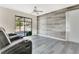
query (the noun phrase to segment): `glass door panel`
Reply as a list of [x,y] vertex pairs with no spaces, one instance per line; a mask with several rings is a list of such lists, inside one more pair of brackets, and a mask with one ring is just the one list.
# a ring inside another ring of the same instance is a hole
[[[21,35],[23,36],[27,36],[32,35],[32,19],[30,18],[28,19],[27,17],[17,16],[16,17],[16,32]],[[29,33],[30,33],[30,34],[29,35]]]
[[25,19],[25,31],[31,31],[31,27],[32,23],[31,25],[31,19]]

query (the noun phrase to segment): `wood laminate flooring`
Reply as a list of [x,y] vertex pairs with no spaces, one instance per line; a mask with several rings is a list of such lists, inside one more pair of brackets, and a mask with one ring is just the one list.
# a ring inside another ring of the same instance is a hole
[[79,52],[79,44],[77,43],[66,41],[64,41],[53,39],[40,36],[32,36],[31,39],[32,37],[31,41],[32,39],[33,48],[32,49],[32,53],[35,54],[78,54]]

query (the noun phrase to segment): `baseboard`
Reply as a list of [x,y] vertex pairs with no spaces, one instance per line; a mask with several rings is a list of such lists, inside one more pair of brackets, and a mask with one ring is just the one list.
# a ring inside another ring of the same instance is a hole
[[68,40],[64,39],[63,39],[55,37],[45,35],[39,34],[37,35],[41,36],[46,37],[59,40],[66,41]]

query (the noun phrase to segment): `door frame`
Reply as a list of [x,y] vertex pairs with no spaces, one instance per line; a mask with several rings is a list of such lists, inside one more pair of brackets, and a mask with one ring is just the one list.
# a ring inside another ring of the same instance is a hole
[[[15,15],[15,30],[16,28],[16,17],[19,17],[24,18],[24,22],[25,22],[25,18],[28,19],[30,19],[31,21],[31,31],[32,33],[32,18],[21,16]],[[24,27],[24,36],[25,34],[25,25]]]

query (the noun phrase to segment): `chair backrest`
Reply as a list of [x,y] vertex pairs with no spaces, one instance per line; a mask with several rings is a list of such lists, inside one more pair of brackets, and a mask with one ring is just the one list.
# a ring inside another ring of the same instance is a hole
[[10,44],[10,43],[5,33],[5,31],[1,26],[0,29],[0,50]]

